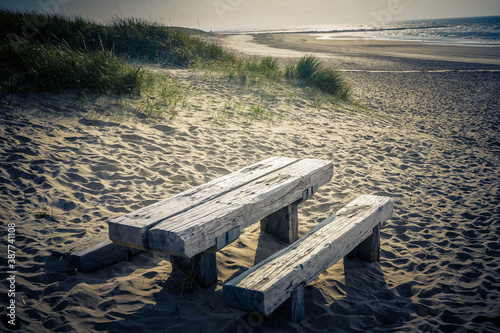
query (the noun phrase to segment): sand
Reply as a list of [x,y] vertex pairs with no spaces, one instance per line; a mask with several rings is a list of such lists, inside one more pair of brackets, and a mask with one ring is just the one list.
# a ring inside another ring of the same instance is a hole
[[[0,182],[1,258],[6,261],[7,223],[16,223],[16,314],[20,332],[342,332],[365,331],[377,332],[500,331],[500,204],[500,127],[498,54],[482,54],[484,48],[460,48],[460,60],[468,53],[467,63],[441,55],[437,45],[411,44],[424,56],[404,56],[404,44],[396,57],[369,46],[349,54],[349,41],[342,41],[342,51],[309,37],[303,47],[293,42],[304,35],[280,35],[268,37],[236,36],[224,37],[224,42],[244,53],[280,55],[286,59],[313,52],[342,71],[353,86],[354,96],[368,107],[362,110],[350,105],[323,104],[299,94],[291,97],[264,92],[258,87],[249,87],[186,70],[161,70],[200,90],[197,98],[213,100],[198,107],[186,106],[175,119],[120,118],[112,114],[116,101],[103,99],[82,104],[70,96],[37,95],[0,100]],[[300,235],[361,194],[391,195],[395,203],[394,217],[382,227],[381,263],[367,264],[356,259],[339,261],[306,287],[306,319],[291,325],[280,312],[264,318],[224,306],[222,284],[284,246],[271,236],[261,233],[257,224],[247,228],[238,240],[218,253],[218,284],[204,291],[181,292],[165,256],[144,252],[131,260],[91,273],[68,275],[50,252],[56,248],[106,230],[108,220],[271,156],[326,159],[334,162],[334,178],[299,207]],[[229,99],[259,105],[275,112],[273,118],[248,121],[235,116],[225,119],[217,112]],[[0,296],[3,304],[7,304],[7,282],[2,278]],[[279,49],[265,44],[272,37]],[[9,328],[2,315],[1,330]],[[95,111],[111,112],[96,118]]]

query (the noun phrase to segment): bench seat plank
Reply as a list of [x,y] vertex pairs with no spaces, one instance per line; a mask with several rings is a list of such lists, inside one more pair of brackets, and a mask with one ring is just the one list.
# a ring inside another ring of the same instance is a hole
[[60,267],[70,273],[77,272],[88,273],[106,267],[118,262],[129,260],[141,251],[136,249],[125,247],[115,244],[109,240],[108,232],[102,232],[100,235],[87,237],[71,244],[65,246],[61,249],[53,250],[52,254],[60,259],[61,263],[64,267]]
[[279,170],[300,160],[299,159],[282,157],[272,157],[244,168],[237,171],[158,202],[114,219],[109,222],[109,238],[114,242],[118,244],[143,250],[148,249],[147,231],[152,227],[161,222],[171,217],[189,210],[194,207],[207,202],[257,179]]
[[333,175],[333,166],[330,161],[307,159],[298,161],[272,173],[257,179],[234,190],[219,196],[215,199],[201,204],[185,212],[173,216],[151,228],[148,233],[149,244],[151,248],[163,250],[176,255],[191,257],[212,247],[217,245],[217,238],[236,228],[240,230],[293,203],[301,200],[322,185],[330,181]]
[[288,299],[296,287],[303,283],[308,284],[313,281],[324,271],[349,253],[372,233],[374,227],[392,216],[393,206],[392,199],[385,197],[364,195],[349,204],[338,212],[335,217],[330,217],[312,229],[298,241],[268,258],[223,286],[224,298],[228,305],[250,311],[259,311],[267,315],[272,312]]

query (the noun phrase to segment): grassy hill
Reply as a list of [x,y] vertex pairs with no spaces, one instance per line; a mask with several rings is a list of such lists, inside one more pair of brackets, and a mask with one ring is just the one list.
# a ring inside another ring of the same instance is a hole
[[88,91],[95,93],[140,94],[146,79],[144,71],[125,60],[132,59],[161,64],[165,66],[198,67],[208,70],[225,72],[230,77],[244,80],[255,76],[267,80],[288,80],[292,84],[310,86],[342,99],[347,99],[349,95],[349,87],[339,73],[322,65],[318,59],[311,57],[306,57],[281,69],[277,60],[270,57],[259,59],[247,59],[239,58],[226,50],[220,45],[206,38],[209,34],[196,29],[168,27],[141,19],[133,18],[115,18],[105,25],[81,18],[31,12],[17,12],[0,9],[0,91],[3,95],[14,92],[35,90],[60,92],[65,90]]

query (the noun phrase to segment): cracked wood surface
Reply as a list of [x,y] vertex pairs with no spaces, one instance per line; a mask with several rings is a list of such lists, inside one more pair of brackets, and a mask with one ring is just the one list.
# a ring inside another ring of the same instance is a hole
[[303,198],[303,193],[313,187],[317,187],[329,182],[333,174],[332,162],[319,160],[305,159],[296,162],[265,176],[259,178],[232,191],[219,196],[215,199],[201,204],[158,224],[148,231],[149,247],[189,257],[204,251],[216,245],[217,237],[237,227],[241,230],[277,211]]
[[297,161],[297,159],[278,157],[272,157],[270,158],[204,184],[178,194],[153,204],[116,218],[109,222],[109,236],[112,241],[119,244],[140,249],[148,249],[147,230],[159,223],[171,217],[186,211],[198,205],[214,199],[219,196],[267,174],[271,173]]

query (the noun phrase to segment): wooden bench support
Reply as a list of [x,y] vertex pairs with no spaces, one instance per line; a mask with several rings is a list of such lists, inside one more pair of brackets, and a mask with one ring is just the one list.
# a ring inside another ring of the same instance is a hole
[[281,240],[289,244],[292,243],[298,239],[298,217],[297,204],[292,204],[288,206],[283,208],[261,220],[261,230],[265,231],[277,237]]
[[[368,237],[359,245],[346,256],[349,258],[357,258],[371,263],[380,261],[380,236],[381,222],[373,228],[373,233]],[[288,320],[292,323],[297,323],[305,318],[304,292],[305,284],[300,284],[297,288],[292,291],[290,298],[285,301],[281,306],[281,312],[286,313]]]
[[240,230],[239,226],[237,226],[225,233],[217,237],[216,242],[215,249],[213,247],[210,249],[206,251],[209,251],[216,250],[217,251],[228,245],[238,239],[240,235]]
[[378,257],[380,242],[375,239],[379,237],[379,225],[391,217],[393,210],[393,203],[391,199],[386,197],[364,195],[354,201],[313,228],[296,242],[271,256],[227,283],[223,287],[224,298],[227,304],[234,307],[250,311],[259,311],[268,316],[289,298],[292,306],[290,313],[293,321],[299,321],[303,316],[302,312],[303,304],[303,289],[300,285],[306,285],[312,282],[324,271],[348,254],[362,243],[357,253],[372,259]]
[[371,235],[367,238],[359,245],[346,256],[349,258],[358,258],[371,263],[380,261],[380,233],[381,225],[380,223],[374,227]]
[[191,277],[200,284],[203,288],[207,288],[216,283],[217,279],[216,252],[203,252],[190,258],[179,256],[171,255],[170,259],[172,266],[172,270],[175,271],[184,273],[187,277]]
[[217,282],[217,273],[216,252],[239,238],[240,234],[240,229],[238,226],[217,237],[215,246],[205,251],[190,258],[184,257],[185,256],[170,255],[170,261],[172,265],[172,270],[183,273],[187,276],[191,277],[201,286],[205,288],[209,287]]
[[286,313],[288,320],[293,323],[297,323],[302,320],[305,316],[305,312],[304,295],[305,284],[301,283],[292,292],[290,298],[285,301],[281,306],[281,311]]

